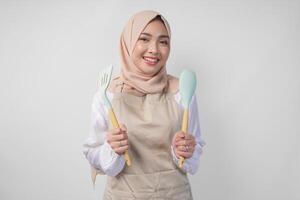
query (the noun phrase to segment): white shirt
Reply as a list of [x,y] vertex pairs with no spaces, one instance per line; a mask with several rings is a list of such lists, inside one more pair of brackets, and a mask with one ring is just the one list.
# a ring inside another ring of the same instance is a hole
[[[123,155],[117,155],[111,147],[106,140],[106,136],[108,128],[109,119],[108,118],[108,110],[104,107],[103,102],[101,96],[98,91],[94,96],[92,104],[91,121],[90,133],[83,145],[83,152],[85,156],[89,162],[93,167],[102,171],[106,174],[110,176],[116,176],[121,172],[125,165],[125,159]],[[188,173],[192,174],[196,174],[199,164],[200,156],[202,152],[202,148],[205,144],[201,137],[200,127],[199,123],[198,108],[197,103],[196,96],[194,95],[189,106],[189,120],[188,133],[194,135],[196,142],[195,150],[192,157],[185,160],[182,170]],[[175,100],[178,104],[179,108],[182,110],[184,109],[179,91],[174,96]],[[171,144],[170,149],[172,153],[174,163],[178,166],[178,159]],[[107,92],[108,99],[111,101],[113,98],[114,93]]]

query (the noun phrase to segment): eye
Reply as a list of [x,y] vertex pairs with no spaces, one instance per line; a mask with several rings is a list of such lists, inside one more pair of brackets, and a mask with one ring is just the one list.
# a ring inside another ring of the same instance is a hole
[[140,38],[139,39],[139,40],[145,42],[149,41],[149,39],[147,38],[142,37]]
[[160,41],[160,43],[164,45],[168,45],[169,44],[168,41],[164,40]]

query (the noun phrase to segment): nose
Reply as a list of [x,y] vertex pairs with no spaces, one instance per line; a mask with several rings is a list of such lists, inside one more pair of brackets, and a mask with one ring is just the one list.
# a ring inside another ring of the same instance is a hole
[[158,45],[156,41],[154,41],[150,43],[149,46],[149,50],[148,48],[149,52],[149,53],[156,54],[158,54]]

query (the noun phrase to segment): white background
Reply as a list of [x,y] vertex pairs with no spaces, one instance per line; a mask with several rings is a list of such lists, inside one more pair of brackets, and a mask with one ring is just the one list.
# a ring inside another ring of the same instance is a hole
[[[300,55],[300,1],[270,1],[225,1],[221,0],[205,1],[143,1],[139,0],[99,1],[31,1],[1,0],[0,5],[0,119],[1,123],[0,136],[0,200],[78,200],[82,199],[91,200],[102,199],[105,177],[98,177],[95,192],[90,181],[89,166],[82,153],[82,144],[88,135],[91,98],[97,89],[98,72],[105,66],[112,63],[119,67],[119,37],[123,27],[131,15],[145,9],[153,9],[162,13],[170,23],[173,35],[171,55],[167,65],[169,73],[178,76],[183,68],[187,67],[196,70],[198,78],[198,86],[197,90],[202,134],[206,144],[198,173],[190,177],[195,200],[293,200],[300,199],[300,137],[299,79]],[[118,73],[119,69],[115,67],[114,74]]]

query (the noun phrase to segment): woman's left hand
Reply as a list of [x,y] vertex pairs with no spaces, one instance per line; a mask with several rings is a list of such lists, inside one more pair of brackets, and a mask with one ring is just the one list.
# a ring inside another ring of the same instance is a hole
[[186,159],[191,158],[193,154],[195,149],[196,142],[194,136],[190,134],[185,134],[184,132],[180,131],[176,133],[173,139],[172,145],[174,149],[175,153],[178,159],[181,156],[185,158]]

